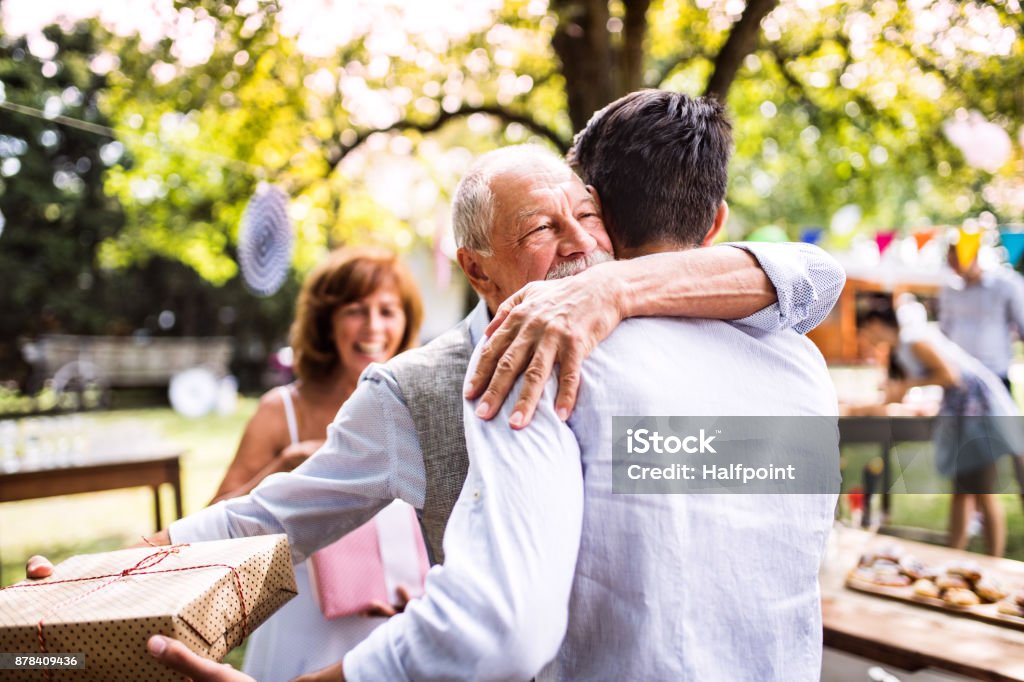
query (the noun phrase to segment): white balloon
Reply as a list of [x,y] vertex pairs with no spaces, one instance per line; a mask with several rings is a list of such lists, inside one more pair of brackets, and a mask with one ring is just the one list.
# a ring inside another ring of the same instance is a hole
[[220,383],[213,372],[203,367],[196,367],[180,372],[172,377],[169,387],[169,398],[171,405],[176,412],[188,418],[195,418],[207,415],[216,408],[220,394]]
[[961,151],[968,165],[993,173],[1003,166],[1011,157],[1013,143],[1008,133],[1000,126],[990,122],[977,111],[971,111],[966,117],[962,116],[943,124],[943,130],[950,142]]
[[830,224],[830,231],[835,235],[843,236],[852,232],[860,221],[862,216],[862,212],[859,206],[855,204],[849,204],[839,208],[832,217]]

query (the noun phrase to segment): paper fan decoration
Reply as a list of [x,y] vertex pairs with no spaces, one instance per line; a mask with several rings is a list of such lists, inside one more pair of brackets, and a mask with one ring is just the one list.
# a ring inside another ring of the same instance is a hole
[[285,192],[276,186],[260,183],[254,195],[248,204],[243,215],[238,248],[239,262],[244,281],[251,291],[260,296],[270,296],[277,292],[284,282],[290,269],[294,232],[287,213],[288,198]]
[[216,406],[219,395],[219,381],[212,371],[203,367],[195,367],[175,374],[171,379],[168,390],[169,400],[173,409],[178,413],[188,418],[196,418],[211,413]]

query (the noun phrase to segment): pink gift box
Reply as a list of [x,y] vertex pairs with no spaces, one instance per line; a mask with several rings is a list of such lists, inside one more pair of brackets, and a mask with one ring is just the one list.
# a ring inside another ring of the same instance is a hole
[[414,597],[421,595],[429,561],[417,518],[412,507],[403,503],[396,503],[382,511],[373,519],[334,543],[312,555],[309,564],[314,595],[325,617],[332,619],[366,612],[374,602],[395,603],[397,586],[403,586]]

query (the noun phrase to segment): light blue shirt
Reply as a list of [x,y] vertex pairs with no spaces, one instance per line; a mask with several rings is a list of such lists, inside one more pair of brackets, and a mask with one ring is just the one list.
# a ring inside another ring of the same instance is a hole
[[[365,523],[394,499],[401,499],[421,510],[426,486],[422,451],[411,415],[395,378],[386,365],[373,364],[365,371],[356,390],[327,429],[326,442],[316,454],[293,471],[269,476],[249,495],[224,501],[174,522],[168,530],[174,542],[191,542],[276,533],[287,533],[295,563]],[[756,257],[778,293],[778,302],[734,324],[768,332],[792,327],[801,333],[814,327],[829,313],[845,283],[845,274],[836,261],[818,247],[805,244],[736,243]],[[487,308],[481,304],[469,315],[470,338],[475,345],[482,337],[488,323]]]
[[[474,680],[537,679],[542,680],[817,680],[820,673],[822,628],[817,575],[834,512],[835,494],[756,495],[730,494],[650,495],[612,494],[611,428],[613,415],[837,415],[835,392],[822,357],[810,341],[790,330],[770,335],[717,321],[650,318],[624,321],[585,363],[578,405],[567,425],[553,413],[554,382],[549,382],[531,427],[515,432],[507,424],[515,405],[508,403],[490,423],[476,419],[468,402],[464,414],[470,465],[466,483],[450,519],[444,541],[446,564],[430,570],[426,593],[346,656],[344,670],[349,680],[469,679]],[[831,451],[838,472],[838,443],[821,443],[823,457]]]
[[952,341],[1000,377],[1006,377],[1012,356],[1011,335],[1024,333],[1024,284],[1017,273],[1006,267],[984,272],[979,283],[969,286],[960,278],[942,288],[939,298],[939,321],[941,331]]

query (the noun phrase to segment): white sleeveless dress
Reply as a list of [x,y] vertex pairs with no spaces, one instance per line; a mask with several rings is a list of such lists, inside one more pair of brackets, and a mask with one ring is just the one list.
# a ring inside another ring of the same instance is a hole
[[[298,594],[248,637],[243,671],[261,682],[287,682],[299,675],[317,671],[341,661],[345,654],[365,638],[387,618],[379,617],[352,616],[328,620],[322,614],[313,596],[307,562],[294,566]],[[296,415],[290,392],[286,386],[278,389],[283,400],[291,443],[299,443]]]

